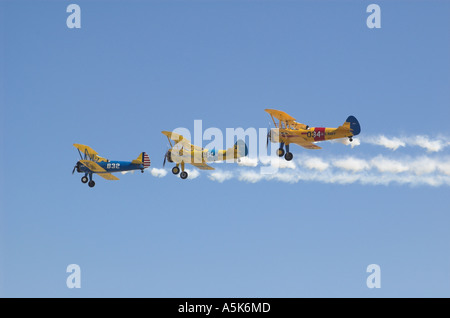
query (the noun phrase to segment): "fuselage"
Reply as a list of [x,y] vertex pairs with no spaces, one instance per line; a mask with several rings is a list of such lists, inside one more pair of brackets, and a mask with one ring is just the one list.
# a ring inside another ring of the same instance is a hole
[[169,154],[168,158],[169,162],[182,163],[180,162],[191,163],[195,163],[210,162],[226,160],[227,158],[227,154],[224,150],[216,151],[205,149],[201,151],[199,150],[191,150],[193,151],[185,150],[181,151],[177,149],[169,149]]
[[[135,170],[143,170],[145,165],[141,164],[135,164],[129,161],[99,161],[101,162],[96,162],[99,166],[106,170],[106,172],[110,173],[126,171]],[[82,164],[83,163],[78,162],[77,165],[77,172],[83,173],[87,173],[91,170]]]
[[227,149],[215,150],[215,148],[211,150],[206,149],[198,147],[199,148],[191,150],[181,149],[177,149],[171,148],[168,152],[168,161],[171,162],[179,163],[183,162],[188,163],[205,163],[210,162],[223,161],[231,159],[238,159],[248,155],[248,150],[247,146],[244,141],[238,140],[233,147]]
[[313,142],[343,138],[349,137],[353,136],[351,132],[347,130],[337,128],[315,127],[311,127],[307,129],[303,129],[275,128],[271,129],[271,141],[275,143],[279,143],[281,142],[286,144],[304,141]]

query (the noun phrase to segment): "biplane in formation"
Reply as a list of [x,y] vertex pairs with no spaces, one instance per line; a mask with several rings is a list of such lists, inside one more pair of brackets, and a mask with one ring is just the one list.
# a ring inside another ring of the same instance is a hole
[[248,155],[248,150],[247,146],[243,140],[239,140],[231,147],[225,150],[216,150],[214,149],[210,150],[197,146],[191,144],[190,141],[181,135],[173,132],[165,131],[161,131],[168,139],[170,145],[170,149],[168,149],[164,156],[163,167],[165,166],[166,160],[176,164],[172,169],[172,173],[176,175],[180,173],[180,177],[185,180],[188,176],[188,174],[185,170],[185,164],[190,164],[201,170],[213,170],[215,169],[206,163],[212,162],[223,161],[232,159],[237,160]]
[[308,149],[322,149],[314,143],[321,141],[344,138],[348,138],[351,143],[353,141],[353,137],[359,134],[361,130],[358,120],[353,116],[349,116],[343,124],[337,128],[313,127],[299,123],[293,117],[282,111],[271,109],[264,109],[271,117],[275,126],[276,127],[269,130],[267,137],[266,146],[270,141],[273,143],[279,143],[279,149],[277,149],[277,155],[280,157],[284,156],[287,161],[293,160],[293,155],[289,150],[289,144],[296,144]]
[[84,173],[84,175],[81,179],[82,183],[88,183],[89,187],[94,187],[95,183],[92,177],[94,173],[107,180],[120,180],[111,173],[135,170],[139,170],[143,171],[150,166],[150,160],[148,155],[143,151],[135,160],[129,161],[111,161],[98,155],[98,153],[88,146],[79,144],[73,144],[77,149],[81,159],[78,161],[73,169],[72,174],[76,171],[80,173]]

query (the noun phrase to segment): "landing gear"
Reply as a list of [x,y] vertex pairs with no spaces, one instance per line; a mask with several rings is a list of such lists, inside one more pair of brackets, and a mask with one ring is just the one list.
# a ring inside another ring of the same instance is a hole
[[144,173],[144,169],[141,169],[141,173]]
[[[285,157],[285,160],[290,161],[293,159],[293,154],[289,152],[289,144],[280,143],[280,147],[277,151],[277,155],[280,157]],[[283,149],[285,146],[286,150],[286,151]]]
[[286,144],[285,146],[286,150],[285,159],[286,161],[290,161],[293,159],[293,155],[294,154],[290,153],[289,148],[289,144]]
[[87,176],[83,176],[81,179],[82,184],[83,183],[87,183],[88,181],[88,180]]
[[285,153],[284,149],[283,148],[279,148],[277,151],[277,155],[280,157],[282,157]]
[[95,185],[95,183],[92,179],[92,173],[89,173],[89,184],[88,182],[89,187],[93,188]]
[[353,140],[353,138],[351,137],[349,137],[349,141],[352,142]]
[[[181,166],[181,173],[180,175],[181,179],[186,179],[188,177],[188,173],[185,170],[185,164],[182,160],[181,164],[180,162]],[[174,174],[178,174],[180,170],[178,166],[180,165],[178,164],[172,169],[172,171]]]
[[293,154],[289,152],[286,152],[285,156],[285,160],[290,161],[293,159]]
[[186,171],[182,171],[180,175],[181,179],[186,179],[188,177],[188,173]]
[[180,171],[179,167],[176,166],[172,168],[172,173],[176,175],[180,172]]

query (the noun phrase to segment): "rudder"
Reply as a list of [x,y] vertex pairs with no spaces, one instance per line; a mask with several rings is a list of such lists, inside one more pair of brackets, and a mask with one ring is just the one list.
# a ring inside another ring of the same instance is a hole
[[346,123],[349,123],[350,129],[351,129],[354,136],[359,135],[361,131],[361,128],[359,123],[357,119],[353,116],[349,116],[346,120]]
[[140,164],[144,165],[144,169],[145,169],[151,166],[149,165],[151,164],[149,156],[144,152],[142,152],[136,159],[131,162],[135,164]]
[[144,152],[142,152],[142,155],[141,153],[143,159],[142,162],[143,160],[144,169],[150,167],[151,163],[149,156]]
[[236,150],[239,157],[244,157],[248,155],[248,148],[245,142],[241,139],[237,141],[234,146]]

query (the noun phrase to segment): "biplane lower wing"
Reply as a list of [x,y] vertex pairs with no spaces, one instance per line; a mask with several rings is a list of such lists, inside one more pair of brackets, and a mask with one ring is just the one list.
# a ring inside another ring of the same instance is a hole
[[191,164],[199,169],[204,170],[215,170],[214,168],[210,166],[205,163],[191,163]]
[[105,179],[110,180],[118,180],[120,179],[110,173],[107,173],[106,170],[101,167],[101,166],[94,162],[89,160],[80,160],[80,162],[93,172]]
[[106,170],[101,167],[101,166],[94,162],[89,160],[80,160],[80,162],[93,172],[96,173],[106,173]]
[[306,141],[301,141],[297,140],[294,142],[290,142],[299,145],[307,149],[322,149],[322,148],[318,146],[313,143]]
[[98,173],[97,175],[107,180],[118,180],[120,179],[110,173]]

